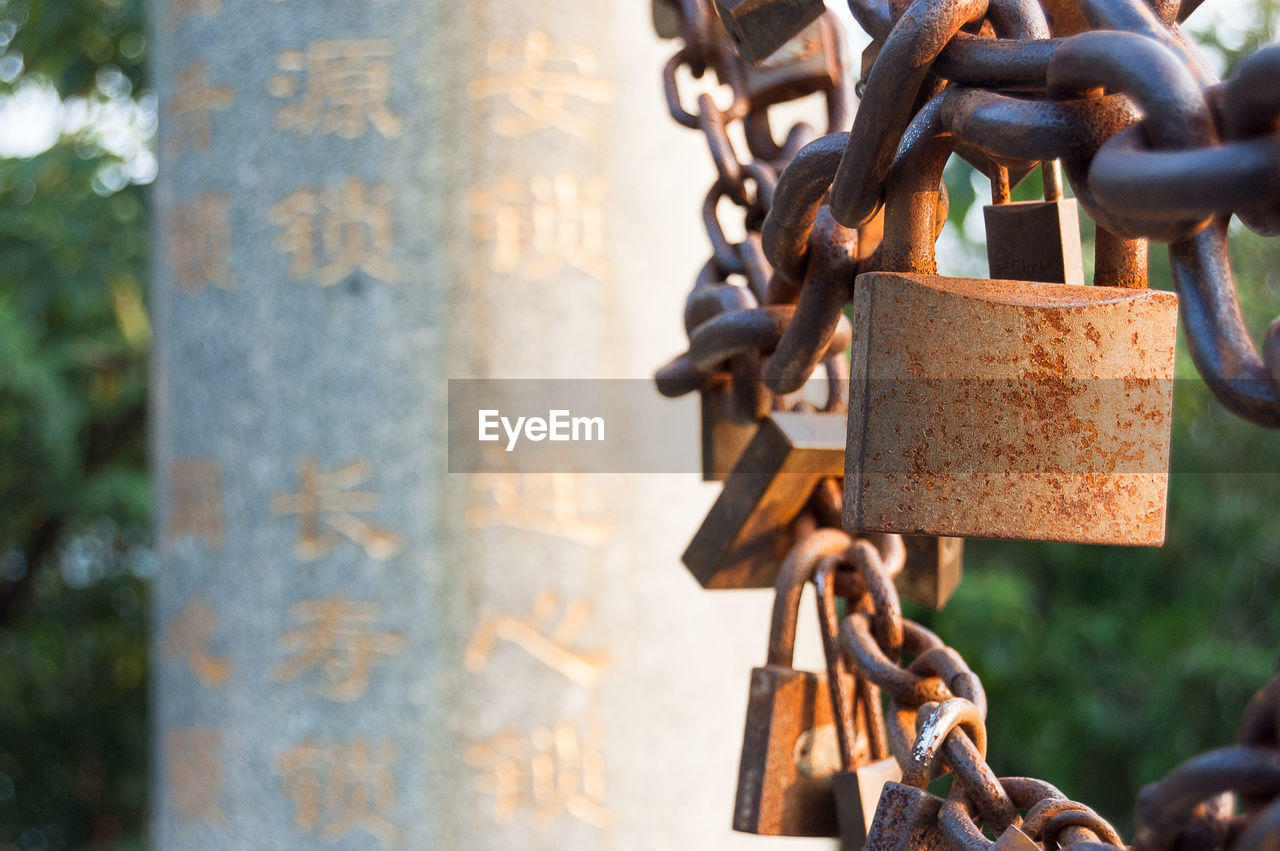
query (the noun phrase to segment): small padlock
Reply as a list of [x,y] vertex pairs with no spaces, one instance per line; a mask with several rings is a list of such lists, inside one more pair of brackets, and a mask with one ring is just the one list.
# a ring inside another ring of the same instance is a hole
[[804,30],[826,10],[823,0],[715,0],[715,8],[740,55],[753,64],[758,64],[776,52]]
[[[798,610],[801,596],[819,561],[833,549],[820,533],[809,536],[789,552],[778,574],[766,665],[752,670],[748,704],[733,823],[734,830],[758,834],[801,836],[836,836],[837,824],[830,777],[841,766],[827,678],[814,673],[795,670],[792,666]],[[824,530],[843,547],[848,547],[849,538],[835,530]]]
[[[851,673],[839,647],[839,625],[835,597],[835,557],[827,557],[820,562],[815,573],[815,584],[823,646],[827,658],[828,690],[831,694],[840,750],[841,769],[831,776],[842,851],[858,851],[862,848],[882,790],[887,782],[901,780],[901,771],[896,760],[888,754],[884,740],[871,734],[871,715],[883,712],[877,693],[858,688],[857,677]],[[856,695],[873,694],[874,704],[867,702],[858,703]]]
[[1139,289],[941,277],[934,274],[931,202],[946,157],[927,139],[900,157],[889,183],[883,256],[890,270],[860,275],[855,282],[848,452],[845,468],[844,527],[856,531],[1156,546],[1163,542],[1167,491],[1177,297],[1170,293]]
[[673,39],[680,35],[683,22],[683,17],[678,0],[651,0],[651,20],[654,32],[661,39]]
[[954,537],[919,536],[903,535],[906,552],[904,569],[894,577],[895,586],[902,596],[933,609],[942,610],[958,586],[963,576],[963,539]]
[[757,110],[779,102],[797,99],[819,92],[831,93],[841,85],[844,72],[837,33],[838,23],[829,13],[813,20],[766,57],[754,61],[754,66],[742,67],[742,92]]
[[843,475],[845,418],[843,414],[775,412],[762,422],[727,478],[724,488],[683,555],[684,563],[704,588],[752,588],[773,586],[780,564],[796,538],[790,526],[824,477]]
[[966,700],[954,698],[940,703],[925,703],[920,708],[917,720],[919,732],[910,751],[911,755],[901,782],[887,781],[880,797],[864,848],[868,851],[942,851],[949,847],[938,821],[944,800],[926,790],[933,775],[933,762],[947,736],[958,727],[965,728],[981,753],[985,754],[985,731],[978,708]]
[[992,173],[993,203],[984,207],[990,278],[1068,284],[1084,284],[1083,263],[1076,199],[1063,198],[1060,164],[1054,160],[1041,164],[1045,201],[1010,201],[1009,173],[1003,166],[995,165]]

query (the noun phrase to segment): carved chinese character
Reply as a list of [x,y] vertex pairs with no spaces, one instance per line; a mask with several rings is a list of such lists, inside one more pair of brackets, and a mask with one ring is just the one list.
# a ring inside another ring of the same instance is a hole
[[509,824],[520,811],[531,810],[536,827],[545,828],[562,814],[598,828],[608,827],[612,815],[604,803],[604,760],[593,737],[583,742],[574,726],[562,723],[552,728],[539,728],[528,736],[504,734],[470,747],[464,755],[470,764],[486,772],[476,779],[479,791],[496,796],[492,818],[499,824]]
[[291,616],[302,625],[285,633],[280,642],[281,650],[295,654],[278,665],[275,676],[277,681],[287,681],[313,669],[319,669],[324,682],[316,691],[334,701],[350,701],[360,698],[367,690],[371,668],[403,650],[405,642],[401,635],[375,630],[378,615],[376,603],[331,598],[298,603],[291,607]]
[[402,132],[401,120],[388,109],[387,101],[390,94],[391,76],[389,59],[392,55],[391,41],[384,38],[315,41],[304,52],[284,51],[278,54],[276,65],[281,73],[271,78],[268,90],[277,98],[294,98],[300,91],[299,75],[306,78],[301,101],[286,104],[277,111],[275,122],[277,127],[306,135],[315,132],[335,134],[345,139],[354,139],[364,134],[367,123],[386,138],[398,138]]
[[[489,124],[495,132],[506,137],[520,136],[542,127],[551,127],[580,138],[592,137],[600,124],[596,108],[609,102],[613,94],[612,86],[598,76],[596,56],[584,45],[553,43],[546,33],[535,29],[521,42],[495,41],[490,44],[487,55],[487,66],[494,75],[471,82],[468,91],[473,99],[502,98],[510,111],[493,116]],[[591,111],[590,117],[581,113]]]
[[169,472],[170,503],[164,536],[168,542],[185,537],[200,537],[209,549],[220,549],[224,543],[223,510],[223,490],[221,470],[217,460],[204,458],[185,458],[172,461]]
[[361,738],[350,742],[318,743],[308,740],[280,755],[275,762],[275,770],[281,777],[281,790],[295,805],[294,827],[300,832],[316,834],[326,841],[333,841],[363,829],[383,843],[396,844],[399,840],[399,830],[389,817],[394,806],[395,778],[392,769],[395,751],[391,742],[381,742],[371,746]]
[[172,128],[168,144],[171,154],[178,154],[188,142],[196,151],[207,151],[211,143],[211,125],[210,114],[212,110],[226,111],[234,101],[234,90],[228,86],[211,86],[209,79],[209,64],[205,62],[196,62],[187,66],[177,74],[175,85],[175,90],[170,103],[170,121]]
[[302,187],[271,207],[269,214],[270,221],[281,229],[275,245],[291,256],[290,275],[296,279],[305,278],[314,271],[316,283],[325,286],[336,284],[358,269],[383,282],[394,283],[397,279],[397,269],[388,257],[393,245],[389,187],[382,185],[367,188],[358,178],[350,177],[343,186],[333,186],[318,192]]
[[557,620],[552,621],[560,607],[557,594],[545,590],[536,597],[532,613],[524,620],[508,615],[489,615],[481,621],[465,653],[466,666],[473,672],[479,672],[487,665],[497,641],[509,642],[522,649],[535,659],[574,682],[586,686],[593,686],[599,682],[609,662],[608,654],[584,652],[573,648],[573,643],[591,612],[591,602],[581,598],[570,600]]
[[473,488],[485,497],[484,504],[470,506],[466,512],[466,524],[472,528],[503,526],[548,534],[589,546],[601,546],[607,541],[610,530],[602,492],[588,486],[584,477],[567,473],[550,474],[483,474],[473,477]]
[[510,178],[472,194],[470,204],[475,220],[474,228],[477,235],[488,243],[490,267],[500,273],[518,272],[526,280],[545,280],[567,267],[576,269],[599,281],[608,281],[610,269],[605,253],[604,230],[605,182],[599,178],[583,182],[576,176],[562,173],[551,177],[535,177],[526,184]]
[[228,215],[229,203],[225,197],[202,193],[192,203],[179,205],[174,208],[169,221],[170,257],[176,282],[182,290],[193,293],[201,292],[208,284],[231,290],[233,282],[228,262],[232,252],[230,226]]
[[314,459],[305,456],[298,465],[298,491],[274,496],[271,501],[271,510],[276,516],[295,515],[299,517],[299,532],[294,554],[303,562],[313,561],[329,553],[345,538],[359,545],[370,557],[382,561],[390,559],[400,551],[401,543],[399,535],[355,516],[356,512],[365,513],[376,510],[378,498],[375,492],[348,490],[365,481],[371,474],[367,464],[359,460],[329,472],[322,472]]
[[180,821],[189,823],[200,821],[216,826],[226,824],[226,817],[219,804],[224,782],[221,752],[221,732],[205,728],[172,729],[164,738],[164,754],[167,789],[175,813]]
[[228,658],[212,656],[208,648],[217,624],[217,613],[198,598],[189,601],[179,616],[169,623],[164,647],[166,657],[185,661],[201,684],[209,688],[219,688],[224,685],[231,673],[231,663]]

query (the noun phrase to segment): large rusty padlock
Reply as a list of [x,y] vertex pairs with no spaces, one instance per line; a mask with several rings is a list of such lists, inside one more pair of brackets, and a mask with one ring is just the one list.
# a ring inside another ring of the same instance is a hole
[[749,444],[741,453],[721,493],[683,555],[684,563],[704,588],[752,588],[773,586],[783,559],[796,539],[790,527],[824,477],[838,477],[843,473],[846,419],[844,414],[813,412],[776,412],[761,422]]
[[832,700],[826,677],[792,668],[797,616],[803,590],[823,556],[844,552],[851,542],[848,536],[835,529],[820,529],[809,534],[789,552],[778,574],[766,665],[752,671],[733,822],[734,830],[759,834],[801,836],[837,836],[837,822],[831,787],[831,775],[841,767]]
[[1157,546],[1164,539],[1177,304],[1176,295],[1152,290],[943,277],[933,274],[930,192],[911,192],[907,184],[886,202],[886,238],[881,250],[892,270],[859,275],[855,287],[844,525],[847,529],[934,535]]

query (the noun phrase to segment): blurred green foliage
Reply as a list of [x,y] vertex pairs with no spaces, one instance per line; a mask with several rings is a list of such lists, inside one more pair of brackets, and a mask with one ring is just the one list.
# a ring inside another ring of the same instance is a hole
[[92,88],[99,72],[106,67],[123,72],[135,92],[145,88],[145,64],[146,42],[143,24],[144,0],[0,0],[0,37],[9,55],[21,57],[27,74],[36,74],[50,80],[63,97],[85,93]]
[[[150,497],[146,468],[146,380],[150,330],[143,297],[148,247],[148,220],[143,187],[127,184],[122,163],[99,143],[92,122],[35,157],[0,161],[0,531],[0,850],[140,846],[146,801],[146,643]],[[31,2],[0,2],[0,67],[4,92],[32,81],[49,80],[62,96],[104,102],[104,73],[118,97],[143,83],[141,0],[70,0]]]

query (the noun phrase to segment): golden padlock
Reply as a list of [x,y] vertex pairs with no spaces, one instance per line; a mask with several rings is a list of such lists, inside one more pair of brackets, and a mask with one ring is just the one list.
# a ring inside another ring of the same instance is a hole
[[883,257],[890,271],[861,274],[855,282],[849,430],[845,475],[844,525],[846,529],[946,536],[1025,539],[1158,546],[1164,539],[1177,303],[1172,293],[1135,289],[941,277],[934,274],[931,204],[946,156],[937,140],[924,140],[901,158],[890,181]]

